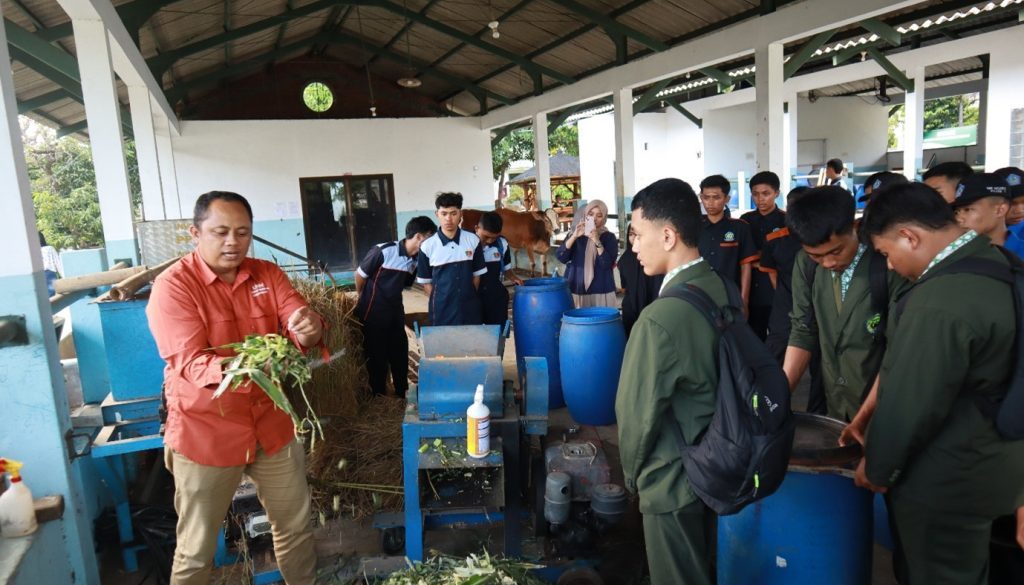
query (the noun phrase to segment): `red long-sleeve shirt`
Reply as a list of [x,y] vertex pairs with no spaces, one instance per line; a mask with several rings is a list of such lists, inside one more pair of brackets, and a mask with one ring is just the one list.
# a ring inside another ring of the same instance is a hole
[[221,361],[234,353],[219,346],[243,340],[246,335],[285,332],[289,316],[307,303],[290,284],[285,274],[274,263],[248,258],[241,263],[234,283],[227,284],[213,272],[196,251],[163,272],[154,282],[147,310],[147,317],[161,357],[168,363],[165,369],[165,389],[168,413],[164,440],[166,445],[197,463],[223,467],[241,465],[255,460],[257,444],[268,454],[274,454],[294,438],[293,421],[260,390],[250,391],[251,386],[246,384],[215,399],[211,397],[223,378]]

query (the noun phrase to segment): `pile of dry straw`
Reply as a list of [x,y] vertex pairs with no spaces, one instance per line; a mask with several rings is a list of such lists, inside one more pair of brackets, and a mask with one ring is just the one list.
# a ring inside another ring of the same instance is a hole
[[[297,280],[292,283],[314,310],[324,317],[329,325],[325,333],[325,342],[332,356],[344,349],[344,354],[313,370],[312,379],[305,388],[312,407],[322,421],[325,438],[307,458],[307,472],[321,519],[338,514],[359,518],[371,515],[378,510],[400,510],[402,506],[402,441],[401,422],[406,402],[392,397],[373,397],[368,388],[360,325],[353,314],[357,299],[353,292],[305,280]],[[302,404],[301,397],[290,397],[295,405]]]

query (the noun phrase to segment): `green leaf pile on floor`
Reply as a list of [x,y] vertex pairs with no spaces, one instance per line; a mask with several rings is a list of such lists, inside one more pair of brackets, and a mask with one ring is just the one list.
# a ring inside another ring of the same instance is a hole
[[517,560],[496,558],[484,552],[479,555],[471,555],[463,559],[446,556],[438,556],[419,564],[410,564],[409,568],[390,575],[381,585],[545,585],[546,582],[530,573],[532,569],[542,568],[542,566]]

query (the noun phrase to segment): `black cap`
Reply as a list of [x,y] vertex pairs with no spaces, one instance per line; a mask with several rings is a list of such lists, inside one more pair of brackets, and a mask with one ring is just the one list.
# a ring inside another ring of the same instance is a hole
[[1015,198],[1024,196],[1024,170],[1016,167],[1004,167],[992,173],[1003,178],[1009,186],[1011,197]]
[[993,173],[976,173],[962,179],[955,192],[955,198],[951,205],[955,208],[968,205],[986,197],[1000,197],[1010,200],[1011,196],[1008,184],[1003,178]]
[[859,202],[868,201],[873,193],[877,192],[886,187],[897,184],[904,184],[910,181],[905,176],[888,171],[883,171],[870,175],[864,183],[865,192],[869,187],[872,193],[867,193],[858,199]]

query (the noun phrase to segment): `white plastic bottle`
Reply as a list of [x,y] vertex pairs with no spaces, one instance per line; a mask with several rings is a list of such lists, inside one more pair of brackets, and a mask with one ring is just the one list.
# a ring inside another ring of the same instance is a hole
[[484,403],[484,386],[480,383],[476,388],[474,402],[467,410],[467,455],[476,458],[482,458],[488,455],[490,450],[489,436],[490,424],[490,410]]
[[0,497],[0,534],[6,538],[12,538],[21,537],[35,532],[38,527],[35,515],[34,500],[31,492],[22,480],[20,473],[21,463],[7,458],[4,462],[4,470],[10,474],[10,486]]

